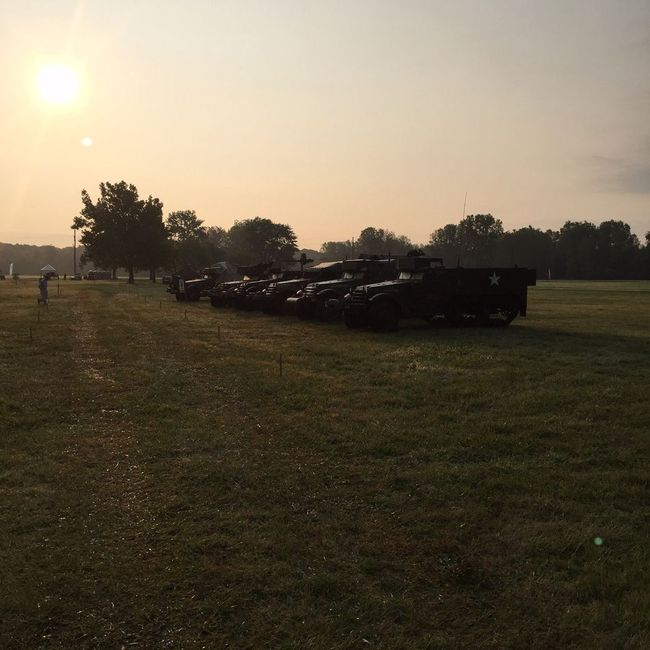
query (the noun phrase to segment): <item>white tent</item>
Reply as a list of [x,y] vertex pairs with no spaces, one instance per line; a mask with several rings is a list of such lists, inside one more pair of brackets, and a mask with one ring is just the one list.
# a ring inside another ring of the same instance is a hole
[[44,274],[51,273],[56,273],[56,269],[50,265],[48,264],[39,271]]

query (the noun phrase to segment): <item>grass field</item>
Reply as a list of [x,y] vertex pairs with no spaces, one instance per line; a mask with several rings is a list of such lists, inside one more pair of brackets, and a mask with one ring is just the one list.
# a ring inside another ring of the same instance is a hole
[[36,307],[36,280],[0,283],[0,580],[0,648],[48,648],[645,648],[650,647],[650,518],[649,514],[650,402],[650,283],[543,283],[530,291],[529,316],[504,329],[435,329],[415,322],[388,336],[348,330],[343,326],[213,309],[208,303],[183,305],[167,298],[160,285],[61,282],[61,296],[52,282],[50,309]]

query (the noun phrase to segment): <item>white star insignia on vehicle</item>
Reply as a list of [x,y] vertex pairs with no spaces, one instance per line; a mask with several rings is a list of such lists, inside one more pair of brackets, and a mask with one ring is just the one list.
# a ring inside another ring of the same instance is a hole
[[490,282],[490,286],[499,286],[500,275],[499,277],[496,273],[497,272],[493,272],[493,273],[489,278]]

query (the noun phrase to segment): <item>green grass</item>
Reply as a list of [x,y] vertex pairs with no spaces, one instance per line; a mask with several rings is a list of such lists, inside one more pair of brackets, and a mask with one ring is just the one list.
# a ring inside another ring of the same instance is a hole
[[544,282],[530,291],[529,316],[504,329],[434,329],[413,321],[391,336],[348,330],[343,326],[213,309],[206,303],[181,305],[168,298],[160,285],[61,282],[61,296],[52,282],[50,309],[36,307],[36,281],[0,282],[0,527],[0,647],[413,648],[643,648],[649,645],[648,459],[650,455],[650,282]]

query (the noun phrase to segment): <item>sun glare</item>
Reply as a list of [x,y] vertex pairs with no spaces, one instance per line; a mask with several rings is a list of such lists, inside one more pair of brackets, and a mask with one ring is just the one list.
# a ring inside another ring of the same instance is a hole
[[69,104],[76,97],[79,87],[79,82],[77,76],[73,70],[67,66],[58,64],[54,64],[43,67],[37,75],[36,82],[40,97],[48,104],[59,105]]

